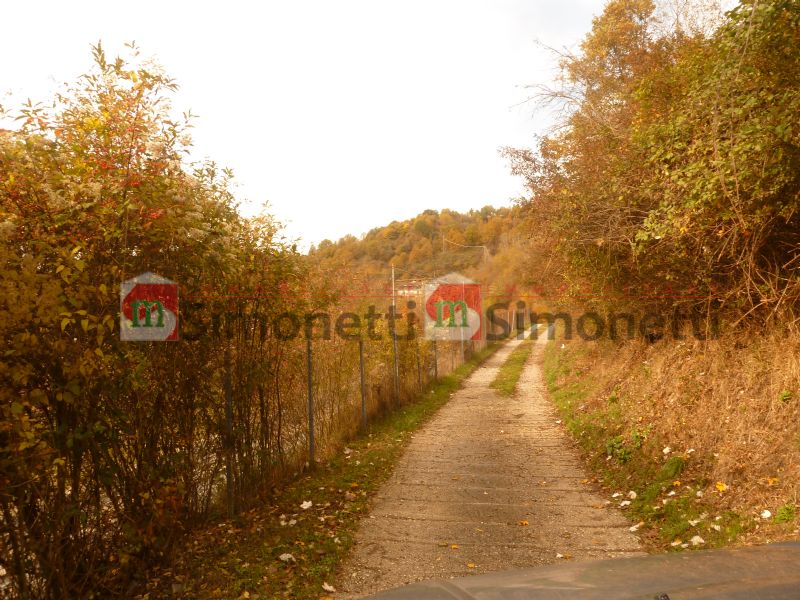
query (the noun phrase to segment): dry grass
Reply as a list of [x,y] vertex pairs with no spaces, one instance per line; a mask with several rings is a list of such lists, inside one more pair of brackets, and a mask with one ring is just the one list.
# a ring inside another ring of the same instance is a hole
[[[668,456],[689,456],[687,477],[703,492],[705,500],[721,510],[732,510],[741,516],[745,532],[739,541],[797,537],[798,518],[782,524],[757,518],[765,508],[775,516],[780,508],[788,505],[797,507],[800,488],[800,334],[778,332],[762,335],[731,332],[703,343],[687,335],[685,340],[665,339],[652,344],[639,340],[623,344],[571,341],[562,352],[569,357],[571,375],[585,381],[590,390],[574,410],[588,414],[614,414],[603,426],[607,435],[646,430],[649,441],[636,452],[647,453],[653,465],[663,464]],[[717,489],[717,481],[728,486],[723,493]],[[664,447],[672,449],[668,455],[663,454]]]

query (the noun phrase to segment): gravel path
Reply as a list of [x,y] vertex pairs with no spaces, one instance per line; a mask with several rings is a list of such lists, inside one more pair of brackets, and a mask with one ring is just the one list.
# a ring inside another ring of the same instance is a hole
[[559,553],[568,559],[604,558],[641,553],[638,541],[628,530],[630,524],[616,509],[604,505],[604,499],[582,482],[586,477],[570,435],[556,422],[558,417],[544,390],[540,368],[545,336],[541,336],[522,374],[515,398],[502,397],[489,387],[498,369],[520,341],[511,341],[468,378],[460,391],[414,436],[390,479],[377,495],[372,512],[361,523],[352,555],[343,569],[336,598],[356,598],[411,582],[435,578],[446,578],[553,563]]

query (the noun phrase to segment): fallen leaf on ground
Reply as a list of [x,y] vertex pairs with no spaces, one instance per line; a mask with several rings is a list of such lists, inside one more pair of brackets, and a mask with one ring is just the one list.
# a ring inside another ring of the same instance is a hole
[[312,507],[313,504],[312,501],[308,500],[301,503],[300,507],[302,508],[300,509],[306,510]]
[[705,543],[704,539],[698,535],[696,535],[692,537],[690,541],[693,546],[701,545]]
[[524,519],[522,520],[521,520],[517,523],[521,526],[527,526],[529,525],[529,521]]
[[333,586],[328,584],[327,582],[323,582],[322,587],[324,591],[333,593],[337,591],[336,590]]
[[459,549],[459,545],[457,544],[452,544],[451,543],[450,548],[455,550]]
[[472,563],[467,563],[467,567],[471,569],[472,569],[476,568],[476,564]]

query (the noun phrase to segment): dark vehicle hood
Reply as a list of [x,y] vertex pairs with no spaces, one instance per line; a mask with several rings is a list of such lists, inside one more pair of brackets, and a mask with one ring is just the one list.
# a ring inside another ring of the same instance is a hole
[[557,565],[460,578],[446,581],[433,581],[409,585],[369,596],[369,600],[490,600],[543,599],[612,600],[623,599],[674,600],[720,598],[742,600],[764,599],[769,600],[800,599],[800,541],[744,548],[675,553],[596,561],[561,563]]

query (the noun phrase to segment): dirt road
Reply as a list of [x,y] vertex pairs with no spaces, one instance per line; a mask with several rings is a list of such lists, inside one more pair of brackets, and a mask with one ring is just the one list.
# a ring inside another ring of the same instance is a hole
[[345,566],[336,598],[355,598],[413,581],[528,567],[557,561],[620,556],[641,552],[636,537],[628,531],[629,522],[615,509],[603,505],[604,500],[582,482],[586,477],[569,436],[557,422],[558,418],[546,395],[540,373],[543,335],[526,364],[514,398],[502,397],[489,387],[498,369],[519,342],[512,341],[472,374],[460,391],[414,437],[391,478],[379,493],[371,513],[360,525],[353,554]]

